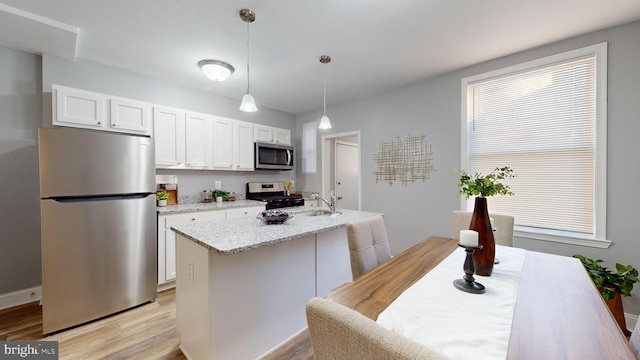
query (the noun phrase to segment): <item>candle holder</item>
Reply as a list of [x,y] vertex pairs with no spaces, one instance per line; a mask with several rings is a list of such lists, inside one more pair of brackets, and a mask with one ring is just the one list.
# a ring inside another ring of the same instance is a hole
[[475,247],[471,247],[459,244],[457,245],[461,247],[465,248],[466,256],[463,268],[465,275],[462,279],[457,279],[453,281],[454,286],[458,289],[465,292],[477,294],[485,293],[485,288],[482,284],[475,282],[473,275],[475,272],[475,268],[472,255],[476,250],[480,250],[484,246],[480,245]]

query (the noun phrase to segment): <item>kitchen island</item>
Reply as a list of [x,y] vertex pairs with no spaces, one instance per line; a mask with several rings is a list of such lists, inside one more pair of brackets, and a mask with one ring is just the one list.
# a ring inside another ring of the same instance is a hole
[[339,216],[308,216],[314,212],[297,213],[284,224],[268,225],[255,218],[239,218],[181,225],[171,228],[177,233],[177,318],[182,350],[189,359],[257,359],[273,350],[306,328],[305,305],[313,296],[325,296],[336,287],[352,280],[346,232],[346,223],[380,214],[359,211],[343,210]]

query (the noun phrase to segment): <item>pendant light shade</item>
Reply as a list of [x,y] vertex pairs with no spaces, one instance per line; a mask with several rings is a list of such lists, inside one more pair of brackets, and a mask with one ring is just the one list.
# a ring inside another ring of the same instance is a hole
[[254,98],[253,97],[250,93],[247,93],[243,96],[241,104],[239,108],[241,111],[248,112],[255,112],[258,110],[257,109]]
[[326,114],[326,82],[327,78],[326,71],[326,64],[331,61],[331,57],[327,55],[323,55],[320,57],[320,61],[324,66],[324,81],[323,104],[323,115],[318,126],[319,129],[328,129],[332,128],[332,126],[329,118]]
[[324,114],[321,118],[318,128],[321,129],[328,129],[332,128],[332,126],[329,118],[325,115]]
[[239,15],[242,20],[247,23],[247,89],[245,95],[243,96],[241,104],[239,108],[241,111],[248,112],[255,112],[258,110],[256,106],[255,101],[253,97],[250,93],[250,79],[249,56],[249,24],[255,20],[255,13],[248,9],[241,9]]

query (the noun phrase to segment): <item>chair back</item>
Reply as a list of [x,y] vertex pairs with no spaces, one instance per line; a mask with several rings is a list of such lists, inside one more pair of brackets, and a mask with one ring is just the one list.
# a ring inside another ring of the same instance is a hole
[[381,359],[396,360],[434,360],[447,359],[444,356],[401,335],[386,329],[367,317],[353,310],[327,299],[315,297],[308,302],[306,308],[307,321],[315,360],[334,360],[338,359],[361,360]]
[[636,355],[636,357],[640,358],[640,320],[639,318],[636,322],[635,326],[629,341],[632,348]]
[[[508,246],[513,247],[514,217],[512,216],[496,214],[490,214],[489,216],[494,219],[494,237],[496,245]],[[452,239],[459,239],[459,231],[465,229],[469,229],[472,215],[472,212],[458,211],[454,211],[453,214]]]
[[390,249],[383,216],[375,216],[347,224],[347,234],[350,256],[353,279],[355,279],[386,261],[391,257]]

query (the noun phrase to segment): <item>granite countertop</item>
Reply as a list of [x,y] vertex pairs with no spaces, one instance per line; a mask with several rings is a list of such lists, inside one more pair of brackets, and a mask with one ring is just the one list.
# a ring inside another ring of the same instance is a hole
[[163,215],[201,211],[211,211],[245,207],[260,206],[264,206],[265,202],[253,200],[238,200],[234,201],[224,201],[221,203],[214,202],[208,203],[189,203],[185,204],[171,205],[164,207],[157,207],[157,211],[159,215]]
[[294,217],[282,224],[268,225],[254,217],[245,217],[179,225],[171,228],[177,233],[221,255],[230,255],[262,247],[325,231],[344,227],[347,223],[381,214],[377,213],[348,210],[340,210],[342,214],[334,217],[328,216],[306,216],[304,211],[292,212]]

